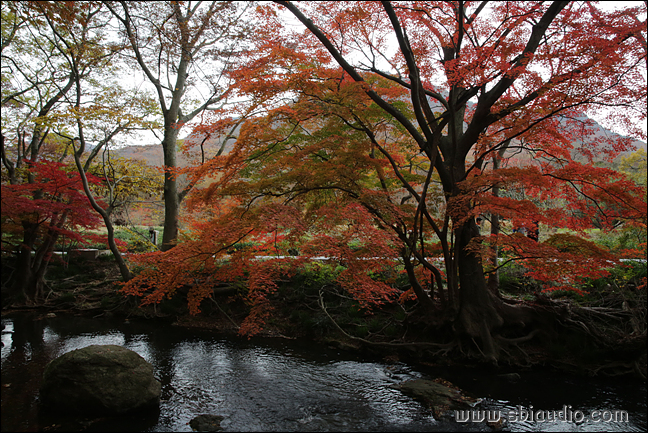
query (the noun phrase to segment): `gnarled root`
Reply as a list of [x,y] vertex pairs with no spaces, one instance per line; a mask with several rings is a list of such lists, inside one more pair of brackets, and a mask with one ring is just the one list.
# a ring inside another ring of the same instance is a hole
[[453,349],[457,344],[456,340],[448,343],[414,342],[380,342],[372,341],[362,338],[350,335],[345,331],[340,326],[330,314],[326,308],[323,298],[323,292],[320,290],[318,304],[322,310],[337,329],[344,335],[351,340],[364,344],[372,346],[381,346],[398,348],[415,347],[432,347],[440,349],[432,354],[440,354],[445,355]]

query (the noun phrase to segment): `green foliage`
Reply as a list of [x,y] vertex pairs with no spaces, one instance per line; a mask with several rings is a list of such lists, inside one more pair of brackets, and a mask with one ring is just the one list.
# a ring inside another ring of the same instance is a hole
[[407,316],[407,314],[405,310],[400,308],[395,311],[393,316],[396,321],[404,321]]
[[522,296],[528,294],[541,290],[542,284],[534,279],[525,275],[527,269],[519,263],[515,262],[511,262],[501,267],[499,275],[499,290],[503,293]]
[[363,317],[365,313],[357,302],[350,302],[346,307],[346,315],[351,318],[356,319]]
[[552,298],[569,299],[578,304],[586,303],[591,301],[594,299],[589,292],[576,288],[571,290],[557,290],[550,292]]
[[611,231],[596,230],[592,231],[592,237],[595,243],[608,249],[613,252],[622,252],[628,250],[634,250],[639,251],[643,248],[645,248],[646,238],[646,227],[629,226],[625,225],[618,229]]
[[144,162],[130,158],[112,156],[107,149],[103,154],[101,160],[96,162],[90,167],[89,172],[102,179],[103,183],[94,187],[94,193],[112,205],[115,210],[122,208],[139,198],[146,198],[162,194],[163,176],[157,168],[148,165]]
[[[153,245],[150,240],[149,229],[148,227],[134,227],[130,228],[126,227],[121,227],[115,231],[115,238],[126,242],[128,251],[132,253],[138,253],[156,251],[158,246]],[[159,231],[158,239],[158,243],[160,243],[162,238],[162,227],[154,227],[154,229]]]
[[112,294],[110,294],[104,295],[101,299],[100,303],[100,307],[103,309],[109,309],[114,308],[114,306],[123,300],[122,296],[116,293]]
[[320,322],[316,318],[314,314],[310,311],[304,310],[298,309],[300,310],[293,310],[290,314],[289,319],[291,323],[295,325],[301,330],[308,333],[311,333],[316,330],[317,326]]
[[647,155],[645,149],[638,149],[638,150],[629,155],[622,157],[619,166],[619,171],[628,174],[631,179],[636,183],[645,187],[648,187],[647,174]]
[[355,330],[354,334],[358,337],[363,338],[367,337],[370,331],[369,332],[369,327],[366,325],[359,325]]
[[258,245],[256,242],[239,242],[235,244],[228,250],[229,255],[235,252],[248,250],[253,248]]
[[[637,261],[626,261],[623,265],[610,268],[608,277],[592,279],[594,278],[585,279],[582,284],[577,285],[571,290],[556,290],[551,292],[551,298],[557,298],[570,299],[578,303],[589,303],[607,295],[607,292],[614,288],[626,291],[629,297],[632,291],[640,290],[645,283],[648,275],[646,262]],[[500,284],[499,289],[501,293],[516,296],[522,299],[533,300],[533,294],[542,290],[542,283],[524,275],[526,271],[523,265],[516,263],[509,263],[500,269]]]
[[[122,242],[126,244],[127,251],[131,253],[138,253],[156,251],[157,249],[150,241],[149,227],[136,226],[131,227],[122,226],[115,229],[115,238],[118,245]],[[94,231],[92,236],[94,240],[83,245],[76,243],[71,243],[66,238],[56,244],[55,251],[67,251],[77,248],[84,248],[104,250],[110,249],[106,241],[97,240],[100,238],[105,238],[105,232]],[[158,239],[158,244],[160,244],[162,237],[162,226],[152,227],[159,232]]]
[[336,286],[335,280],[339,274],[344,268],[338,266],[327,264],[314,262],[306,266],[303,270],[292,277],[289,283],[283,284],[279,287],[279,293],[285,300],[290,301],[304,302],[309,297],[313,299],[319,297],[319,291],[326,286]]
[[[349,297],[336,281],[337,276],[347,268],[338,265],[322,263],[312,263],[303,270],[295,275],[287,282],[280,284],[273,299],[275,303],[275,318],[283,316],[291,328],[288,332],[293,333],[297,332],[317,336],[322,336],[336,329],[330,318],[321,308],[320,299],[324,300],[328,314],[349,334],[357,337],[382,336],[386,338],[394,338],[402,332],[397,323],[405,319],[406,313],[400,308],[395,308],[393,312],[378,310],[371,312],[361,306],[359,302]],[[272,320],[272,324],[279,327],[283,326],[281,320]]]
[[304,284],[310,287],[322,287],[327,284],[332,284],[340,273],[344,270],[344,267],[337,265],[319,263],[315,262],[307,266],[305,270],[301,275],[304,279],[303,284]]
[[368,321],[367,325],[370,332],[375,333],[379,332],[385,328],[385,323],[383,319],[378,317],[373,317]]
[[73,294],[75,293],[67,292],[62,294],[57,298],[57,302],[61,304],[71,304],[75,302],[77,297]]
[[621,266],[615,267],[610,270],[610,275],[605,278],[587,280],[583,287],[589,291],[596,292],[604,290],[611,286],[613,287],[624,288],[628,286],[640,287],[648,276],[647,265],[645,262],[635,261],[627,261]]

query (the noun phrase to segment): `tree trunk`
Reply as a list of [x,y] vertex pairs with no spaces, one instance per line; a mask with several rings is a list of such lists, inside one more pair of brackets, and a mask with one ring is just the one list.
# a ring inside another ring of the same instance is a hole
[[9,284],[11,288],[9,295],[11,302],[17,302],[21,304],[32,305],[38,304],[42,300],[45,283],[45,276],[54,248],[59,237],[59,230],[65,223],[67,219],[67,213],[63,213],[58,219],[54,218],[41,243],[36,249],[35,245],[38,238],[38,226],[28,222],[23,222],[24,233],[23,242],[19,247],[13,283]]
[[180,202],[178,191],[176,174],[169,172],[170,167],[172,169],[176,168],[176,150],[178,129],[176,125],[168,122],[165,126],[165,133],[163,142],[164,162],[165,167],[164,190],[165,213],[162,246],[162,251],[166,251],[174,247],[177,241],[178,231],[179,227],[178,222]]
[[422,309],[427,312],[433,311],[434,306],[433,301],[425,292],[414,272],[414,267],[411,262],[408,251],[403,251],[402,256],[404,260],[404,266],[408,276],[409,281]]
[[[492,294],[499,297],[499,272],[498,268],[499,249],[497,244],[491,247],[491,265],[495,270],[489,274],[488,281],[488,287]],[[511,140],[509,139],[504,143],[502,147],[493,158],[493,169],[494,171],[499,169],[501,160],[504,156]],[[493,214],[491,216],[491,235],[499,236],[500,230],[500,220],[499,215]],[[492,195],[495,197],[499,197],[500,188],[498,184],[494,184],[492,191]]]
[[459,250],[457,258],[459,269],[460,298],[459,321],[459,332],[467,334],[471,338],[480,340],[482,345],[479,349],[487,360],[496,363],[499,356],[499,351],[492,337],[492,330],[503,326],[503,319],[499,314],[496,307],[497,300],[488,289],[480,257],[476,254],[467,250],[466,247],[474,237],[480,236],[475,222],[471,219],[468,223],[456,230],[456,240],[459,244]]
[[[82,125],[79,124],[80,147],[78,151],[74,148],[74,153],[75,163],[82,182],[84,192],[92,207],[102,218],[106,227],[109,247],[116,261],[124,282],[129,281],[132,277],[129,269],[116,245],[114,227],[110,218],[113,208],[111,203],[105,211],[97,202],[89,187],[86,173],[86,169],[81,163],[81,156],[85,150],[85,142]],[[112,193],[111,200],[112,202]]]
[[69,211],[64,211],[62,215],[53,217],[42,244],[36,252],[35,258],[32,265],[33,271],[33,286],[28,287],[32,292],[33,299],[36,303],[40,302],[43,296],[43,288],[45,285],[45,275],[53,253],[57,241],[59,237],[60,229],[66,224]]
[[17,255],[16,266],[12,276],[13,281],[10,285],[9,297],[12,302],[24,303],[28,304],[34,301],[28,294],[28,287],[30,287],[33,278],[32,267],[32,253],[37,237],[37,226],[28,222],[23,221],[22,224],[24,230],[23,241],[18,248]]
[[[498,263],[499,253],[499,249],[497,244],[490,246],[491,250],[490,263],[494,270],[489,273],[488,280],[488,288],[493,295],[499,296],[499,270],[497,269]],[[500,230],[499,215],[493,214],[491,216],[491,235],[498,235]],[[493,187],[493,195],[497,196],[495,189],[500,189],[497,187]]]
[[102,214],[108,233],[108,241],[109,247],[114,256],[121,274],[123,282],[129,281],[132,277],[129,269],[115,243],[114,228],[111,221],[109,217],[105,217]]

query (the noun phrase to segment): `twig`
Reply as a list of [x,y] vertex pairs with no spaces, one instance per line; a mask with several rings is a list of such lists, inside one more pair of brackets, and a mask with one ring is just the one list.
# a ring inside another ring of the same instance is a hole
[[531,331],[528,335],[516,338],[508,338],[500,336],[495,337],[499,340],[509,344],[517,344],[525,342],[530,340],[541,331],[538,329],[534,329],[536,330]]
[[450,349],[457,344],[454,342],[442,344],[438,343],[431,343],[419,342],[405,343],[383,342],[375,342],[358,337],[353,336],[344,331],[328,312],[324,303],[322,296],[322,290],[319,291],[319,300],[318,302],[321,308],[338,330],[351,340],[358,341],[365,344],[393,347],[423,346],[428,346],[439,347],[445,350],[446,353]]
[[213,297],[208,298],[214,303],[217,307],[225,316],[234,326],[237,330],[240,329],[240,326],[233,321],[233,320],[220,306],[213,298]]

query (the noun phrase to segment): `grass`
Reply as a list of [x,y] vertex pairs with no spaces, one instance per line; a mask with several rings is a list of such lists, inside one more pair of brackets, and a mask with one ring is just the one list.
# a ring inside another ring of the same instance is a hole
[[[154,251],[161,245],[163,230],[162,226],[151,227],[154,229],[158,231],[157,244],[153,245],[150,239],[150,227],[146,226],[135,226],[133,227],[119,226],[115,228],[115,238],[118,242],[121,241],[126,244],[126,250],[131,253],[137,253]],[[104,250],[109,249],[107,242],[96,242],[85,245],[71,244],[65,240],[56,245],[55,250],[61,251],[65,251],[76,248],[84,248]],[[91,231],[88,233],[96,236],[106,236],[107,232],[105,228],[97,230]]]

